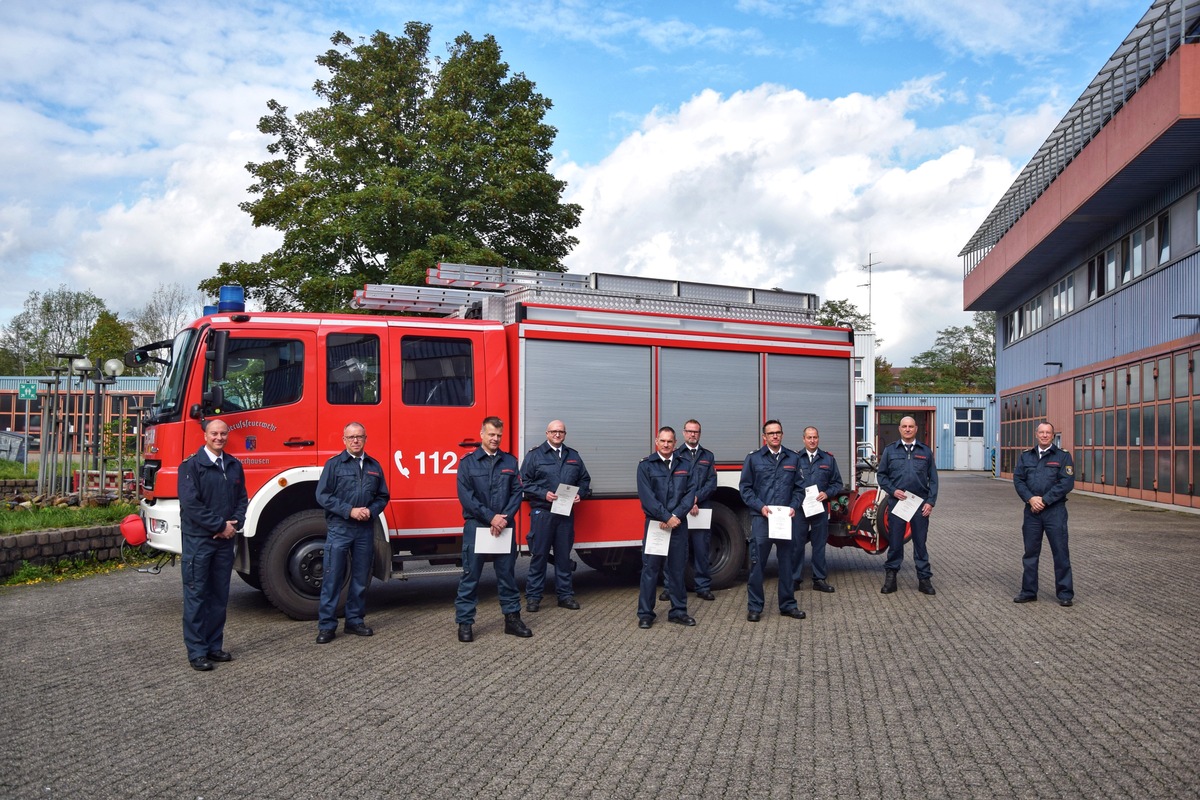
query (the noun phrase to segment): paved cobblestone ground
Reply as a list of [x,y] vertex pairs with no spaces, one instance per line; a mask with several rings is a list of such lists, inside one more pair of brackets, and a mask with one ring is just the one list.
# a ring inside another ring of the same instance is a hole
[[577,575],[581,612],[550,607],[526,617],[536,634],[530,641],[504,635],[490,569],[486,571],[475,644],[458,644],[453,619],[454,577],[372,586],[368,600],[373,639],[342,636],[327,646],[314,645],[315,624],[287,620],[235,577],[226,642],[237,660],[206,674],[189,669],[181,641],[179,569],[152,576],[126,572],[71,583],[0,590],[0,798],[454,798],[471,797],[722,798],[1195,797],[1200,780],[1200,707],[1195,679],[1200,643],[1200,517],[1075,495],[1070,504],[1077,605],[1066,610],[1053,602],[1050,551],[1043,552],[1041,603],[1014,606],[1020,571],[1019,505],[1010,484],[976,474],[946,473],[929,539],[937,597],[920,596],[909,556],[897,595],[881,596],[882,558],[848,550],[830,550],[832,596],[799,591],[804,622],[767,614],[758,625],[745,622],[745,587],[721,591],[715,603],[692,600],[695,629],[659,622],[650,632],[636,629],[636,587],[616,585],[584,568]]

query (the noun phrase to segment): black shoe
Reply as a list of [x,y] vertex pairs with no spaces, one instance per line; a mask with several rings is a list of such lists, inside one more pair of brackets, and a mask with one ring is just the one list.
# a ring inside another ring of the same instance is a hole
[[791,609],[783,610],[779,611],[782,616],[798,619],[805,619],[807,613],[797,608],[793,608]]
[[664,589],[658,596],[658,600],[663,601],[670,601],[670,596],[668,591]]
[[325,644],[331,642],[336,636],[336,630],[332,629],[318,631],[316,638],[316,644]]
[[813,581],[812,586],[813,590],[828,593],[833,593],[836,589],[823,579],[818,579]]
[[668,620],[669,622],[690,627],[694,626],[697,624],[695,619],[687,614],[683,616],[675,617],[670,617]]
[[524,638],[529,638],[533,636],[533,632],[529,629],[521,619],[519,612],[513,612],[505,615],[505,626],[504,633]]
[[639,618],[638,623],[639,629],[651,629],[654,620],[648,618]]
[[540,599],[535,600],[527,600],[526,611],[532,613],[538,613],[540,610]]
[[896,570],[885,570],[885,580],[881,590],[881,594],[888,594],[896,592],[897,590]]
[[1059,599],[1058,604],[1063,607],[1071,607],[1073,604],[1073,599]]
[[753,622],[757,622],[761,620],[761,612],[757,611],[748,611],[747,616],[747,621]]
[[930,578],[919,579],[918,587],[918,591],[927,595],[935,595],[936,591],[933,586]]
[[471,623],[460,623],[458,626],[458,641],[465,643],[473,642],[473,628]]
[[701,590],[696,592],[696,597],[703,600],[710,601],[715,601],[715,595],[711,591],[707,590]]
[[373,629],[364,624],[354,625],[347,624],[345,627],[345,633],[366,637],[373,636]]
[[560,599],[558,602],[558,607],[574,610],[580,610],[580,605],[574,597],[569,597],[564,599]]
[[189,662],[193,669],[199,671],[210,671],[215,668],[213,663],[207,657],[199,657],[201,658],[190,659]]
[[232,661],[233,659],[232,655],[226,651],[222,650],[217,650],[208,653],[206,658],[210,661],[223,663]]
[[1038,599],[1036,595],[1019,594],[1013,598],[1013,602],[1019,604],[1029,603],[1034,602]]

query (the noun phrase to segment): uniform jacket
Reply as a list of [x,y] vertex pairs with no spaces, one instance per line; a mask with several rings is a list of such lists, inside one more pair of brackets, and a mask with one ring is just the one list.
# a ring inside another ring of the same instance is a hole
[[741,474],[739,489],[744,503],[754,512],[758,512],[765,506],[785,506],[798,510],[802,500],[802,491],[799,484],[801,473],[799,460],[795,452],[782,447],[780,456],[776,459],[764,444],[760,449],[749,454],[745,459]]
[[844,487],[841,475],[835,458],[831,453],[818,448],[815,460],[810,464],[806,449],[797,452],[801,470],[801,494],[803,499],[803,490],[810,486],[817,486],[819,492],[824,492],[829,500],[841,493]]
[[936,504],[938,489],[938,476],[932,450],[922,442],[916,441],[910,458],[901,440],[897,440],[882,450],[877,469],[877,478],[879,485],[888,495],[890,506],[897,502],[893,493],[897,489],[916,494],[932,507]]
[[[364,452],[361,470],[349,451],[343,451],[326,462],[317,485],[316,498],[319,505],[324,508],[328,529],[333,530],[346,530],[363,526],[373,527],[373,518],[381,514],[390,498],[382,467],[378,461]],[[367,507],[371,513],[372,519],[365,522],[349,519],[351,510],[357,507]]]
[[684,445],[675,451],[675,458],[679,458],[689,462],[693,481],[693,491],[696,497],[695,504],[702,508],[707,508],[711,507],[708,502],[717,489],[717,477],[715,467],[715,457],[713,453],[702,446],[698,446],[694,461],[690,456],[688,448]]
[[198,452],[181,463],[178,478],[178,487],[182,534],[208,538],[224,530],[227,520],[235,520],[238,530],[244,525],[248,502],[244,473],[241,462],[227,452],[223,452],[224,472],[214,464],[202,445]]
[[490,527],[492,518],[497,514],[505,515],[511,523],[520,506],[522,498],[521,481],[516,458],[508,453],[501,451],[490,457],[482,446],[460,460],[457,479],[457,489],[459,500],[462,506],[464,519]]
[[655,452],[640,461],[637,468],[637,490],[645,518],[666,522],[673,516],[683,521],[694,504],[695,496],[693,491],[690,464],[687,460],[676,457],[671,458],[671,467]]
[[1044,503],[1048,507],[1067,500],[1067,494],[1073,489],[1074,483],[1073,461],[1070,454],[1052,444],[1044,456],[1039,459],[1037,446],[1030,450],[1022,452],[1015,467],[1013,480],[1015,489],[1022,500],[1028,503],[1033,496],[1041,496]]
[[586,499],[590,494],[590,476],[578,451],[563,444],[561,460],[547,441],[528,452],[521,467],[521,478],[525,498],[532,508],[550,509],[552,503],[546,500],[547,492],[555,492],[560,484],[579,486],[579,499]]

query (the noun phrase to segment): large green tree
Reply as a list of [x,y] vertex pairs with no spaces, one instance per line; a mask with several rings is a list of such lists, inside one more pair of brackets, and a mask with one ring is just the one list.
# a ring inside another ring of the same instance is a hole
[[907,391],[946,394],[975,393],[993,393],[995,389],[995,314],[991,312],[975,312],[972,325],[962,327],[950,327],[939,331],[933,347],[913,358],[913,365],[903,371],[902,381]]
[[121,321],[115,313],[105,310],[100,312],[85,342],[85,351],[96,367],[102,369],[106,361],[114,358],[120,360],[125,353],[133,348],[134,329],[130,325]]
[[449,45],[447,58],[430,58],[430,25],[410,21],[399,38],[380,32],[357,44],[341,31],[332,36],[333,47],[315,60],[331,74],[313,87],[324,105],[289,116],[287,108],[272,99],[258,129],[274,138],[267,148],[273,159],[247,165],[256,199],[241,204],[256,225],[276,228],[284,234],[282,246],[257,260],[221,264],[218,275],[199,286],[214,296],[221,284],[238,283],[266,309],[332,310],[346,308],[354,290],[366,283],[423,283],[425,270],[442,260],[555,271],[577,241],[569,232],[579,224],[580,206],[560,202],[565,184],[547,172],[556,129],[542,121],[551,104],[521,72],[511,74],[492,35],[477,41],[464,32]]

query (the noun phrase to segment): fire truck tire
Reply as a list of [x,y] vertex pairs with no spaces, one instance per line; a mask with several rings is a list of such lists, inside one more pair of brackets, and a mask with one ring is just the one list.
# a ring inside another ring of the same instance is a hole
[[[272,605],[291,618],[298,620],[317,620],[323,574],[323,549],[327,530],[323,510],[315,509],[300,512],[285,518],[271,533],[261,551],[260,571],[262,590]],[[338,606],[339,613],[344,603],[349,580],[342,588]]]
[[725,589],[737,583],[746,567],[747,546],[746,535],[736,513],[725,505],[714,503],[713,508],[710,543],[710,576],[713,589]]

